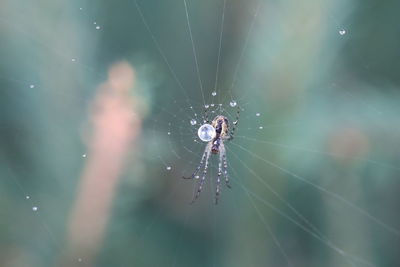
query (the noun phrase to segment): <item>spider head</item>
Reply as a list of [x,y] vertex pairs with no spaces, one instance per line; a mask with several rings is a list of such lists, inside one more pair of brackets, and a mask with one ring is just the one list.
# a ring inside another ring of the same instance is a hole
[[219,115],[217,116],[216,116],[212,122],[212,126],[215,128],[217,135],[224,135],[228,134],[229,123],[227,118],[225,116]]

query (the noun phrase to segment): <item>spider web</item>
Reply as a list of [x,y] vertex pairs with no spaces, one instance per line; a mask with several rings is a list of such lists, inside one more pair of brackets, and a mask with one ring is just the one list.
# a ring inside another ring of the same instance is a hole
[[[398,138],[398,86],[387,83],[377,85],[366,77],[378,69],[373,57],[364,58],[356,49],[367,30],[354,17],[369,13],[373,6],[360,7],[348,2],[326,3],[311,1],[302,4],[267,1],[139,1],[113,3],[53,4],[62,10],[63,27],[49,26],[55,11],[40,19],[28,20],[43,13],[39,4],[24,8],[24,1],[5,4],[15,17],[1,11],[1,32],[12,37],[1,50],[5,60],[0,73],[4,103],[4,147],[2,157],[7,164],[2,167],[2,196],[4,224],[9,227],[16,221],[15,229],[2,228],[1,244],[16,236],[19,240],[6,247],[4,258],[13,259],[13,246],[31,266],[52,266],[57,258],[64,253],[64,229],[77,185],[80,171],[86,160],[86,147],[80,144],[80,125],[98,85],[106,79],[106,69],[117,58],[132,60],[138,76],[138,93],[148,109],[135,159],[121,183],[97,265],[182,266],[395,266],[399,261],[396,251],[400,234],[396,203],[398,193],[397,164],[398,152],[393,150]],[[227,189],[222,182],[219,205],[214,205],[217,158],[211,157],[205,188],[196,203],[189,205],[198,182],[180,179],[191,174],[199,164],[205,145],[197,136],[197,129],[203,123],[205,105],[209,119],[221,114],[234,121],[236,108],[229,105],[234,100],[242,110],[234,139],[226,143],[229,175],[233,189]],[[17,54],[26,48],[21,42],[33,47],[20,57],[6,52],[14,45]],[[74,264],[87,265],[84,252]],[[383,76],[391,80],[390,71]]]

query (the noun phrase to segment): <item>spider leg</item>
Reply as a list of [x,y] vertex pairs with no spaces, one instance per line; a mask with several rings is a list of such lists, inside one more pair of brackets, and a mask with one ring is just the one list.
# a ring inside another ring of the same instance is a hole
[[240,106],[237,106],[237,109],[235,121],[233,121],[233,125],[232,129],[229,134],[229,140],[232,140],[234,138],[234,134],[236,129],[236,124],[237,126],[240,116]]
[[206,107],[204,107],[204,111],[203,120],[204,123],[208,123],[209,125],[210,122],[208,116],[208,108]]
[[207,173],[208,168],[209,158],[211,151],[211,143],[209,143],[206,148],[205,153],[205,158],[203,174],[201,179],[198,183],[198,187],[195,195],[191,203],[193,203],[196,201],[200,194],[203,188],[203,185],[205,181]]
[[216,184],[216,189],[215,204],[219,204],[218,203],[220,192],[220,186],[222,170],[222,156],[220,153],[218,168],[218,172]]
[[229,182],[229,178],[227,168],[228,168],[227,164],[226,151],[223,143],[221,143],[220,148],[220,163],[222,158],[223,169],[223,173],[225,178],[225,183],[228,188],[231,188],[231,186]]
[[195,178],[197,174],[203,166],[204,165],[204,161],[207,155],[207,149],[208,145],[207,144],[206,149],[203,154],[200,163],[195,170],[192,175],[188,177],[182,176],[183,179],[193,179]]

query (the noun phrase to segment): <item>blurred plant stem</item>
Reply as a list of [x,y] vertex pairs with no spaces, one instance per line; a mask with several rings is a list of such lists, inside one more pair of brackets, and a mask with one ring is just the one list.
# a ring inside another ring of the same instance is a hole
[[100,86],[90,113],[91,126],[92,130],[89,137],[87,160],[77,190],[76,201],[72,209],[68,225],[67,240],[67,258],[62,260],[64,266],[71,266],[71,262],[85,261],[85,266],[94,266],[97,252],[101,246],[106,227],[110,216],[112,203],[115,196],[117,186],[125,165],[127,156],[130,150],[134,149],[136,139],[141,130],[141,120],[136,109],[135,102],[129,91],[135,87],[135,71],[128,62],[119,62],[112,65],[109,71],[108,80]]

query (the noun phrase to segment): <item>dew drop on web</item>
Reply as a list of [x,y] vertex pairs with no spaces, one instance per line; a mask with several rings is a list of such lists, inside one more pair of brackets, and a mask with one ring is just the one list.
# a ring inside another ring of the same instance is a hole
[[205,142],[209,142],[210,141],[214,138],[216,134],[216,130],[215,129],[212,125],[208,124],[203,124],[198,130],[198,135],[200,139],[201,140]]

